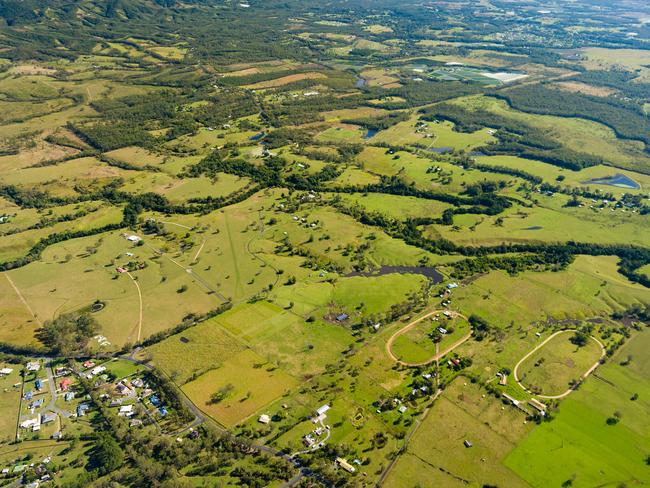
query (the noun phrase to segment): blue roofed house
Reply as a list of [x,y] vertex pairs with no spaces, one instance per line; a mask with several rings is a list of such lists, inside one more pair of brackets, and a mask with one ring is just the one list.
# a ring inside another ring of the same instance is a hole
[[88,404],[84,403],[82,404],[80,404],[77,408],[77,416],[80,417],[84,416],[86,411],[91,407]]

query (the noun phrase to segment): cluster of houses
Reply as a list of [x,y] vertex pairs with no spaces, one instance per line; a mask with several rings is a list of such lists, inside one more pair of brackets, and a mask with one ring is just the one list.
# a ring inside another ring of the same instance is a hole
[[12,368],[4,367],[0,369],[0,377],[8,376],[9,375],[14,371]]
[[303,443],[306,447],[314,449],[322,447],[325,441],[320,438],[325,434],[328,438],[329,436],[330,425],[325,426],[324,422],[327,417],[327,413],[331,407],[326,404],[317,409],[311,420],[313,424],[320,424],[320,427],[318,427],[303,437]]
[[28,469],[32,469],[37,479],[24,485],[27,488],[38,488],[42,483],[46,483],[52,480],[52,479],[47,466],[51,461],[51,457],[47,456],[39,463],[33,463],[27,464],[23,463],[19,463],[10,468],[3,468],[0,473],[5,476],[11,476],[18,475],[24,472]]
[[39,413],[36,417],[32,418],[22,421],[19,425],[21,429],[30,430],[34,432],[40,431],[41,427],[45,425],[56,421],[58,417],[56,413],[52,412],[48,412],[41,414]]
[[154,408],[160,418],[167,416],[169,412],[167,408],[159,397],[142,378],[134,378],[132,379],[123,379],[116,382],[109,393],[105,393],[100,396],[101,399],[109,402],[109,407],[117,408],[117,416],[129,418],[129,426],[134,427],[142,425],[142,420],[138,419],[136,405],[139,401],[147,410],[147,403]]
[[303,226],[305,227],[316,228],[318,224],[316,223],[318,222],[313,222],[309,223],[305,217],[301,218],[297,216],[293,215],[293,220],[297,222],[298,224]]
[[109,347],[111,344],[105,336],[101,335],[97,335],[93,337],[98,343],[101,347]]

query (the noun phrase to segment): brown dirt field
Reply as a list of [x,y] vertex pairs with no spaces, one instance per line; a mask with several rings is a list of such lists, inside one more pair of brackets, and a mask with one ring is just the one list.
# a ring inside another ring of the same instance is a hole
[[20,65],[15,67],[11,71],[14,73],[25,75],[52,75],[58,71],[55,69],[47,68],[34,65]]
[[616,93],[616,90],[610,88],[604,87],[600,87],[594,86],[579,82],[571,81],[565,81],[556,83],[557,86],[566,91],[601,97],[606,97]]
[[64,128],[60,128],[55,131],[55,135],[59,136],[64,137],[72,142],[79,144],[86,147],[91,147],[73,132],[68,130]]
[[120,176],[120,169],[110,166],[98,166],[81,175],[81,177],[86,178],[92,179],[112,177],[116,177]]
[[237,77],[249,75],[256,74],[260,73],[260,69],[254,67],[250,67],[250,68],[243,69],[226,73],[224,73],[224,77]]
[[14,155],[0,157],[0,171],[16,170],[28,167],[41,162],[49,160],[53,160],[77,154],[81,151],[76,149],[48,143],[40,139],[34,148],[25,149]]
[[280,78],[274,79],[245,86],[246,88],[253,89],[258,89],[271,88],[283,86],[294,82],[309,79],[318,79],[327,78],[324,74],[316,72],[309,72],[307,73],[303,73],[285,76]]

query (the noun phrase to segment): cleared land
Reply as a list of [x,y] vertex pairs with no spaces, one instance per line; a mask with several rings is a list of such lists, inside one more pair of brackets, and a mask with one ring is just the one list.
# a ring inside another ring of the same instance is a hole
[[[645,352],[650,345],[650,334],[645,331],[636,335],[574,393],[561,404],[560,411],[551,423],[544,423],[531,432],[506,459],[505,464],[534,486],[560,485],[570,478],[579,486],[593,486],[597,484],[644,483],[648,480],[647,466],[644,460],[650,453],[647,448],[650,429],[649,419],[646,413],[650,405],[649,363]],[[620,421],[615,425],[607,425],[606,418],[613,417],[615,412],[620,412]],[[629,356],[633,358],[628,366],[619,364]],[[631,400],[635,393],[639,395],[637,400]]]
[[[516,409],[503,407],[502,403],[490,395],[484,396],[481,388],[461,376],[451,384],[438,399],[411,439],[406,451],[399,459],[383,485],[389,487],[398,487],[413,483],[428,485],[432,482],[445,486],[490,485],[507,486],[527,486],[523,480],[502,463],[522,438],[531,430],[532,426],[524,423],[524,415]],[[472,443],[472,447],[465,447],[466,440]]]
[[571,385],[576,383],[597,363],[601,356],[601,346],[595,339],[591,339],[582,347],[577,346],[571,342],[574,331],[565,331],[556,334],[535,350],[520,363],[516,367],[514,373],[516,378],[530,391],[544,397],[559,396],[570,390]]
[[[273,366],[263,357],[251,351],[244,351],[235,355],[220,367],[212,370],[200,376],[182,387],[184,391],[196,405],[224,426],[232,427],[296,386],[297,381],[281,370]],[[224,399],[219,401],[212,400],[212,395],[220,391],[225,391]]]

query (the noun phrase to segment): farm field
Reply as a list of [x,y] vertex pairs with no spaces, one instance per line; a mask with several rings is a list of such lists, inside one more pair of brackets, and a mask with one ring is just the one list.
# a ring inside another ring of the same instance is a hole
[[[265,358],[251,351],[244,351],[235,355],[221,367],[210,371],[183,386],[183,390],[197,405],[223,425],[231,427],[244,420],[272,401],[281,396],[296,385],[296,380],[281,370],[269,364]],[[219,401],[212,400],[211,396],[221,390],[226,391],[225,398]],[[264,388],[258,388],[263,384]]]
[[568,390],[571,382],[579,380],[601,357],[600,344],[591,338],[584,346],[578,346],[572,343],[571,338],[572,332],[567,331],[553,337],[520,364],[518,368],[518,376],[523,385],[529,390],[535,393],[547,396],[561,395]]
[[[630,355],[640,352],[647,346],[650,335],[645,331],[633,337],[598,373],[597,377],[591,377],[575,392],[561,404],[560,411],[552,422],[543,424],[530,433],[506,459],[506,464],[528,482],[534,485],[549,483],[560,484],[571,478],[578,486],[588,486],[594,483],[616,484],[624,481],[637,480],[642,483],[648,479],[644,459],[648,454],[646,449],[648,433],[647,416],[642,413],[647,408],[648,380],[647,359],[642,354],[637,363],[631,362],[629,366],[621,366],[620,362]],[[605,421],[617,411],[621,413],[621,421],[611,427]],[[629,400],[638,391],[639,400]]]
[[[525,422],[524,414],[512,408],[502,409],[501,402],[489,396],[484,398],[480,388],[460,376],[445,391],[423,421],[405,453],[394,467],[385,482],[386,486],[402,486],[407,482],[429,483],[429,476],[446,486],[460,486],[470,484],[491,484],[513,486],[526,486],[526,482],[504,465],[504,460],[516,445],[533,427]],[[466,440],[472,443],[472,447],[465,447]]]
[[471,231],[461,234],[452,228],[439,226],[431,227],[432,235],[439,235],[450,240],[469,245],[492,245],[504,242],[525,242],[534,241],[557,242],[563,239],[586,242],[629,243],[643,245],[650,237],[646,216],[635,214],[623,208],[607,208],[599,209],[589,208],[593,203],[589,200],[581,207],[567,207],[566,202],[570,199],[563,195],[538,196],[539,205],[532,209],[525,205],[514,205],[500,216],[500,220],[468,214],[455,218],[455,225]]
[[498,115],[528,124],[551,135],[571,149],[599,156],[618,167],[629,170],[640,170],[647,172],[650,164],[650,160],[644,153],[644,143],[633,141],[623,141],[617,138],[614,132],[609,128],[599,123],[577,118],[567,118],[545,115],[533,115],[521,112],[508,108],[505,102],[487,97],[472,97],[452,102],[471,109],[482,108]]
[[469,297],[466,290],[462,288],[455,293],[455,300],[459,308],[466,313],[478,313],[494,323],[503,326],[513,323],[529,323],[545,319],[587,318],[604,314],[608,314],[645,300],[647,290],[629,282],[616,271],[616,259],[609,257],[593,257],[579,256],[567,270],[556,273],[543,273],[527,272],[512,278],[501,272],[493,272],[478,279],[473,284],[476,288]]
[[[468,323],[465,319],[459,317],[448,320],[444,320],[439,318],[444,316],[440,315],[436,321],[426,320],[421,322],[411,329],[397,337],[390,350],[401,360],[407,363],[415,363],[428,361],[442,353],[454,344],[470,333],[470,327]],[[436,343],[431,336],[438,330],[440,340]],[[440,328],[445,329],[445,333],[440,332]]]

